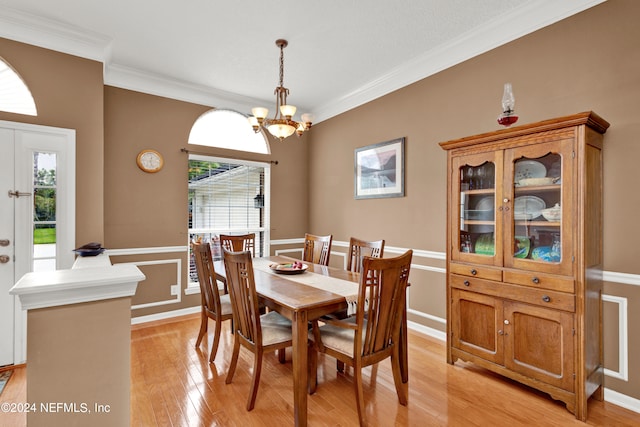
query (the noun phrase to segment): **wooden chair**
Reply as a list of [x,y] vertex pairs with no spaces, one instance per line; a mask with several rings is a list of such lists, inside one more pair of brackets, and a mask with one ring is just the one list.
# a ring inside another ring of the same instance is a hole
[[263,353],[284,349],[292,345],[292,335],[291,322],[273,310],[260,316],[260,308],[256,291],[251,251],[231,252],[223,249],[224,262],[234,318],[234,343],[233,354],[226,380],[227,385],[231,383],[235,372],[241,345],[254,353],[253,379],[247,404],[247,410],[251,411],[254,407],[261,373]]
[[209,361],[213,363],[218,349],[221,331],[221,325],[223,321],[232,319],[232,309],[229,295],[220,295],[217,284],[211,251],[209,243],[193,243],[192,244],[192,253],[194,254],[196,267],[201,294],[201,326],[195,346],[199,346],[203,337],[207,332],[208,326],[208,319],[215,320],[214,338],[210,354]]
[[383,258],[385,240],[369,241],[362,240],[354,237],[350,237],[349,252],[347,262],[347,270],[353,272],[359,273],[361,270],[362,259],[364,256],[368,256],[376,258]]
[[251,252],[253,257],[255,257],[255,233],[249,233],[251,234],[237,235],[219,235],[221,247],[222,248],[232,252],[247,251],[247,250]]
[[305,261],[326,266],[328,267],[332,242],[332,235],[320,236],[305,233],[305,238],[303,256],[303,261]]
[[309,393],[313,394],[317,387],[317,351],[323,352],[354,367],[354,382],[360,425],[365,425],[365,412],[362,383],[362,368],[376,364],[390,356],[394,381],[399,402],[403,405],[407,405],[408,393],[408,383],[403,381],[400,363],[400,338],[405,301],[412,256],[412,249],[398,257],[377,259],[364,256],[361,271],[355,321],[323,320],[326,324],[321,327],[316,319],[312,323],[312,329],[309,333],[310,344],[309,365]]

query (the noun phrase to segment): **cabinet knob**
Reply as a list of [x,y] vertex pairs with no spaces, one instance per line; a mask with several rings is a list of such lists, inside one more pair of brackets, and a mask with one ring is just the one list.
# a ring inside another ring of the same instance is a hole
[[504,334],[503,330],[498,330],[498,335],[503,335]]
[[466,279],[463,283],[464,285],[468,287],[469,285],[470,287],[470,282],[467,280]]
[[510,323],[508,319],[505,319],[504,322],[505,325],[509,325]]
[[551,299],[549,296],[545,295],[542,298],[543,301],[548,303],[549,301],[550,303]]
[[510,200],[508,198],[504,198],[503,201],[505,203],[509,203]]
[[471,274],[475,276],[477,274],[477,270],[473,269],[470,271]]
[[537,277],[533,277],[532,282],[535,284],[539,284],[540,282],[539,278]]

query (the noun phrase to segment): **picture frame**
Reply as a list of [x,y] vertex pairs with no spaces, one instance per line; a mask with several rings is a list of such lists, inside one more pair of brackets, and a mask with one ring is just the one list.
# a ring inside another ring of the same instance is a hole
[[404,197],[404,150],[405,138],[401,137],[393,140],[366,146],[355,149],[354,178],[354,193],[355,199],[400,197]]

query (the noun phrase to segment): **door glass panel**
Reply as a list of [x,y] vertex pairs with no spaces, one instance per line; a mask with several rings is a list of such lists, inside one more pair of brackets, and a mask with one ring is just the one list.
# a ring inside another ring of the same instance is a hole
[[561,211],[562,181],[562,156],[555,153],[549,153],[541,157],[535,158],[522,157],[515,161],[514,168],[514,183],[513,224],[514,230],[513,257],[537,262],[554,263],[561,263],[562,232]]
[[490,161],[477,166],[465,165],[460,168],[460,231],[459,240],[461,253],[472,253],[489,256],[495,256],[495,250],[494,246],[495,234],[495,164]]
[[33,271],[52,271],[56,269],[57,237],[56,231],[57,227],[56,209],[57,197],[57,176],[57,157],[56,153],[34,152],[34,166],[32,195],[33,193]]

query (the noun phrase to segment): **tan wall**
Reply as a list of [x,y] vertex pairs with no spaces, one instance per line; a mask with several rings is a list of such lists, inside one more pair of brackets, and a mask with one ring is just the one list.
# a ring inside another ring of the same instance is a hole
[[31,91],[38,111],[38,117],[0,112],[0,120],[76,129],[76,154],[77,158],[76,175],[76,241],[78,245],[93,241],[104,242],[103,221],[103,129],[104,125],[103,104],[103,67],[102,63],[56,52],[0,38],[0,56],[14,68],[22,77]]
[[[307,144],[294,138],[283,142],[270,140],[271,155],[245,153],[199,146],[189,147],[187,143],[190,130],[197,118],[211,108],[108,86],[104,88],[105,97],[105,247],[116,249],[187,246],[188,209],[187,166],[188,154],[180,151],[182,147],[203,154],[267,162],[278,161],[272,166],[271,183],[271,239],[298,237],[305,233],[307,225]],[[139,284],[138,291],[133,300],[135,305],[170,299],[169,286],[177,282],[174,263],[140,267],[149,278]],[[187,286],[187,259],[185,251],[163,254],[111,257],[116,262],[142,262],[177,259],[182,259],[182,289]],[[165,159],[164,168],[158,173],[148,174],[137,168],[136,155],[144,148],[157,149]],[[199,305],[199,295],[182,296],[182,302],[133,310],[134,317]]]
[[[604,141],[605,267],[607,271],[640,274],[640,265],[637,261],[637,245],[640,240],[640,227],[636,226],[636,213],[640,208],[640,191],[635,191],[640,153],[637,136],[640,131],[640,58],[638,49],[640,2],[619,0],[608,2],[463,63],[334,118],[317,125],[310,136],[310,227],[333,233],[336,240],[348,241],[351,235],[369,239],[385,238],[388,246],[445,252],[446,155],[437,143],[497,129],[496,119],[501,110],[502,89],[505,81],[513,84],[521,124],[591,110],[612,123]],[[353,196],[354,148],[398,138],[406,137],[406,198],[355,200]],[[633,397],[640,398],[640,335],[635,317],[640,310],[637,286],[605,284],[605,293],[629,297],[629,382],[606,378],[606,386]],[[438,317],[445,317],[445,274],[413,269],[410,308]],[[606,367],[617,370],[617,313],[606,317],[616,321],[605,326],[607,348]],[[441,260],[414,257],[414,264],[441,267]],[[441,330],[445,327],[414,315],[412,320]],[[605,303],[607,311],[617,310],[617,304]]]

